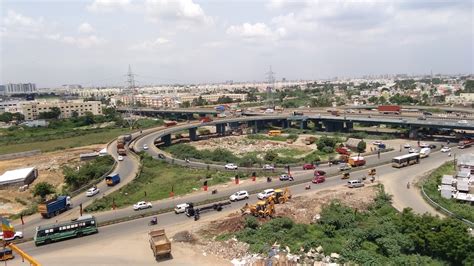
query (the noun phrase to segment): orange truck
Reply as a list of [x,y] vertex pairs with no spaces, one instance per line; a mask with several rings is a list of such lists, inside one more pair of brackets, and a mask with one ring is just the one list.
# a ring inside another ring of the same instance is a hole
[[159,258],[161,256],[171,256],[171,243],[170,241],[167,237],[164,229],[159,229],[157,230],[153,230],[149,232],[149,240],[150,246],[154,254],[155,258]]
[[364,158],[365,157],[359,156],[355,156],[357,157],[350,157],[348,161],[349,164],[353,167],[362,166],[366,164],[366,162]]

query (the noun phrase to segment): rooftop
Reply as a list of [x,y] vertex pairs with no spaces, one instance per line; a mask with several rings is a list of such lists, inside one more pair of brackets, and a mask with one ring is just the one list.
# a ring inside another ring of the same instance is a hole
[[33,170],[34,172],[35,167],[31,167],[29,168],[25,168],[7,171],[2,175],[0,177],[0,184],[5,184],[23,181]]

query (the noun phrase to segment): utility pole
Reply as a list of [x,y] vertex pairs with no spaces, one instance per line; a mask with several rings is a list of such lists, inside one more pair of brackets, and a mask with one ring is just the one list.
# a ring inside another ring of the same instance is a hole
[[274,109],[275,108],[273,96],[274,84],[275,80],[274,75],[275,74],[272,70],[272,68],[270,65],[269,69],[270,70],[266,73],[268,85],[267,88],[267,108],[272,109]]

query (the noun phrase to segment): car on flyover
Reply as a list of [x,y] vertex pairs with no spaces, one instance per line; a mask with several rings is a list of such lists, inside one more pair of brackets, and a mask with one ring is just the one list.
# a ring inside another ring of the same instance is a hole
[[91,197],[99,193],[100,193],[100,189],[98,189],[98,188],[94,186],[95,187],[93,187],[86,191],[86,195],[87,197]]
[[226,170],[237,170],[238,168],[238,166],[237,165],[232,163],[229,163],[224,166]]
[[143,150],[148,150],[148,145],[146,144],[143,145]]
[[276,168],[272,165],[270,164],[266,164],[263,166],[263,170],[273,170]]
[[125,158],[121,155],[120,154],[117,158],[118,161],[123,161],[124,159]]
[[243,190],[244,191],[239,191],[231,195],[229,198],[230,201],[235,201],[244,200],[249,198],[249,195],[247,191]]
[[261,200],[265,199],[271,196],[275,193],[275,190],[273,189],[266,189],[260,193],[257,194],[257,198]]
[[442,148],[441,149],[440,151],[444,153],[452,151],[451,150],[451,148],[446,146]]
[[133,205],[133,209],[136,211],[149,208],[152,208],[152,203],[150,202],[140,201]]

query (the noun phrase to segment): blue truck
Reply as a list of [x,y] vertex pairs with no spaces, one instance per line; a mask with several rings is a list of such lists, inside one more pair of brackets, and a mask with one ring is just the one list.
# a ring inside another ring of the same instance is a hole
[[120,183],[120,178],[119,174],[112,174],[110,175],[105,178],[106,182],[107,185],[109,186],[113,186],[119,183]]
[[50,200],[38,205],[38,210],[43,217],[46,218],[50,218],[59,214],[67,210],[71,207],[71,200],[70,196],[58,196],[57,198]]
[[225,111],[226,107],[225,109],[225,106],[221,105],[220,106],[216,106],[215,109],[217,111],[221,112]]

